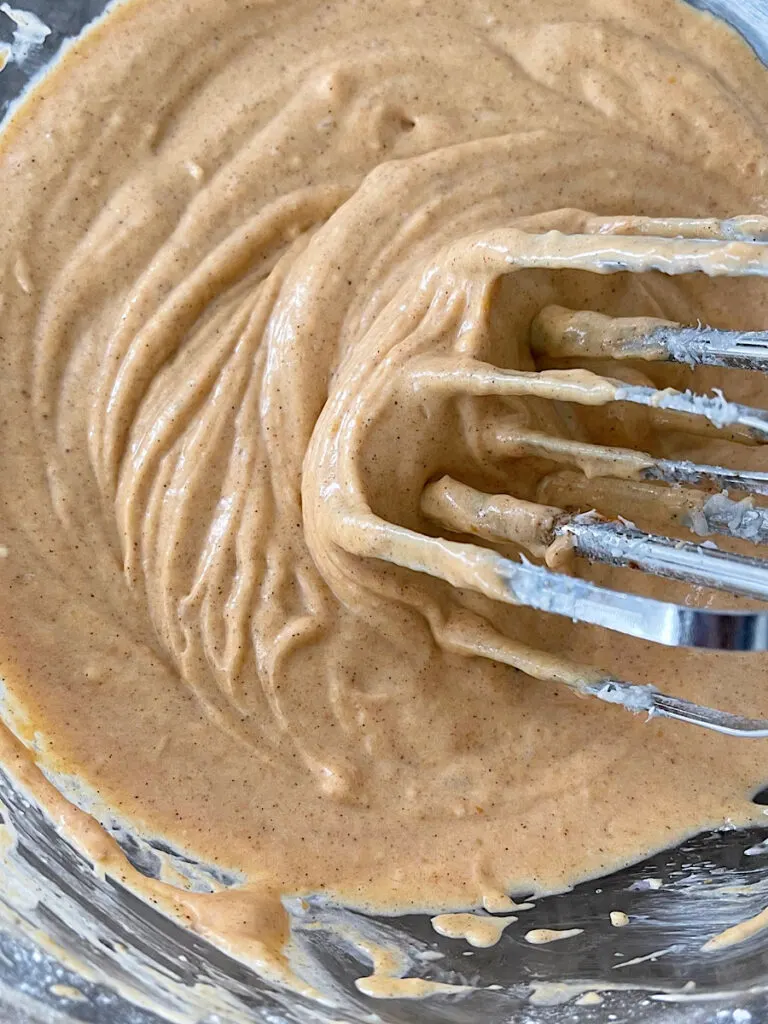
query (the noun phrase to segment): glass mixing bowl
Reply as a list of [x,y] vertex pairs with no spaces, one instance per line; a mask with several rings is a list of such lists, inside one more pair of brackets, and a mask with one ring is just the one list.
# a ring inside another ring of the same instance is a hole
[[[718,953],[700,951],[708,937],[761,911],[768,902],[768,828],[704,834],[636,866],[537,903],[525,916],[526,927],[583,928],[580,942],[531,947],[510,929],[493,949],[477,950],[434,934],[427,917],[369,918],[312,900],[293,910],[294,938],[338,1004],[330,1009],[278,990],[204,940],[167,919],[112,880],[95,875],[89,863],[59,835],[41,811],[0,772],[2,823],[15,834],[15,853],[0,877],[0,1019],[7,1024],[70,1024],[75,1021],[109,1024],[159,1024],[163,1021],[203,1024],[287,1024],[373,1021],[383,1024],[419,1024],[640,1022],[744,1024],[768,1020],[768,931]],[[31,13],[41,20],[27,23],[27,32],[38,40],[21,60],[17,36],[15,56],[0,73],[0,115],[4,114],[32,77],[41,72],[65,43],[105,9],[105,0],[19,0],[25,9],[0,6],[0,39],[12,43],[18,20]],[[370,964],[358,946],[339,938],[338,914],[360,935],[407,950],[411,975],[474,987],[467,994],[436,996],[421,1002],[371,1000],[357,991],[353,980],[369,973]],[[688,0],[730,22],[768,64],[768,5],[765,0]],[[158,858],[150,847],[123,833],[115,836],[138,870],[152,875]],[[609,911],[623,911],[632,917],[629,928],[612,928]],[[44,901],[35,895],[42,880],[48,893]],[[755,802],[768,805],[760,793]]]

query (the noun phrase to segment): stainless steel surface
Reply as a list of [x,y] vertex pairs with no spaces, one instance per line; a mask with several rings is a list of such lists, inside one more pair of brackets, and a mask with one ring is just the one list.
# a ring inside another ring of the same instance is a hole
[[[763,651],[768,649],[768,619],[765,614],[744,613],[693,608],[600,587],[585,581],[529,564],[504,559],[498,572],[508,590],[510,603],[524,604],[538,610],[609,629],[617,633],[649,640],[666,646],[741,651]],[[581,535],[586,546],[591,540],[593,551],[605,547],[605,536],[597,538],[585,530]],[[654,549],[653,539],[644,538],[644,549]]]
[[616,396],[616,401],[623,401],[655,409],[661,409],[695,417],[703,417],[716,428],[731,427],[742,427],[750,435],[762,443],[768,442],[768,412],[737,403],[727,401],[722,395],[702,395],[691,391],[679,392],[669,388],[663,391],[650,387],[638,385],[627,385],[620,388]]
[[663,717],[701,726],[723,734],[745,738],[768,738],[768,722],[744,717],[700,706],[688,701],[662,694],[653,687],[625,683],[619,680],[607,678],[601,682],[585,687],[585,692],[607,703],[618,704],[638,714],[646,714],[650,717]]
[[768,473],[740,471],[718,466],[696,464],[689,461],[671,460],[657,460],[652,468],[644,470],[644,479],[691,485],[706,485],[719,490],[736,490],[764,496],[768,496]]
[[718,330],[710,328],[661,328],[648,337],[648,341],[653,345],[657,344],[665,349],[671,361],[695,365],[699,364],[749,369],[768,369],[768,332],[745,332]]
[[[465,945],[435,935],[424,916],[369,921],[354,913],[349,916],[444,959],[422,961],[422,976],[485,985],[466,1000],[440,998],[420,1006],[406,1001],[375,1002],[355,992],[353,979],[369,972],[365,958],[351,948],[342,948],[323,927],[330,911],[318,900],[294,920],[296,935],[349,999],[346,1011],[321,1010],[268,987],[249,970],[166,919],[114,882],[99,878],[80,854],[62,841],[49,821],[0,773],[0,797],[4,818],[17,831],[20,856],[14,875],[0,878],[0,1020],[5,1024],[157,1024],[168,1019],[209,1024],[362,1021],[372,1014],[385,1024],[563,1024],[616,1021],[620,1024],[755,1024],[768,1019],[768,941],[764,936],[716,954],[702,954],[699,947],[715,932],[764,909],[768,887],[768,847],[761,846],[768,829],[708,833],[612,877],[582,885],[570,893],[540,901],[525,922],[529,927],[584,927],[590,939],[576,946],[532,947],[508,931],[496,948],[467,952]],[[11,102],[32,74],[104,7],[103,0],[16,0],[12,5],[35,11],[52,29],[41,51],[23,69],[11,64],[0,74],[0,111]],[[768,58],[768,14],[763,0],[695,0],[695,5],[728,17]],[[570,982],[572,999],[563,1006],[531,1005],[528,997],[537,984]],[[602,1006],[575,1006],[574,995],[589,983],[626,984],[628,989],[606,989]],[[151,873],[153,860],[134,837],[119,835],[119,840],[140,870]],[[60,893],[55,906],[42,906],[32,897],[34,878],[47,877]],[[634,921],[631,929],[612,929],[607,916],[612,909],[628,913]],[[11,39],[12,22],[0,13],[0,38]],[[42,935],[59,946],[56,955],[42,950]]]
[[[765,560],[726,552],[716,548],[646,533],[619,521],[595,521],[593,517],[571,516],[555,533],[572,538],[576,553],[586,559],[611,565],[632,568],[661,577],[678,580],[694,586],[711,588],[758,600],[768,600],[768,564]],[[700,643],[693,632],[688,643],[679,639],[679,645],[731,650],[768,650],[768,614],[743,613],[739,618],[742,623],[751,620],[749,646],[734,645],[729,640]],[[702,620],[712,617],[712,613],[705,609]],[[646,639],[658,639],[648,635]]]

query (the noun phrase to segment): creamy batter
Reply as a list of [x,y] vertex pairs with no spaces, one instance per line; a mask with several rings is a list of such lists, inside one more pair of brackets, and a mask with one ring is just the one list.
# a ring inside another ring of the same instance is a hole
[[[560,406],[540,397],[485,398],[445,386],[417,390],[401,371],[412,355],[533,370],[528,327],[545,305],[747,329],[766,328],[765,283],[690,275],[592,274],[574,267],[508,270],[522,232],[561,231],[546,243],[562,254],[591,216],[706,216],[768,213],[768,93],[766,72],[736,34],[675,0],[370,0],[366,2],[131,0],[78,43],[27,99],[5,131],[0,150],[0,424],[0,659],[7,722],[35,759],[80,806],[232,873],[238,886],[201,897],[148,887],[196,928],[243,955],[279,962],[287,927],[280,896],[324,892],[349,905],[382,911],[512,909],[508,892],[554,892],[665,847],[703,828],[757,818],[750,797],[768,775],[765,745],[637,718],[533,678],[552,654],[752,717],[768,717],[768,666],[763,656],[670,651],[495,602],[373,557],[380,539],[339,515],[351,493],[378,520],[435,535],[421,503],[425,485],[446,475],[486,492],[530,500],[551,463],[487,446],[489,425],[768,470],[762,450],[676,430],[641,408]],[[765,383],[755,374],[595,360],[587,369],[631,382],[725,388],[730,399],[766,405]],[[128,876],[99,828],[72,810],[67,819],[96,858]],[[499,639],[526,646],[530,675],[483,657]],[[632,586],[675,600],[712,598],[632,576]],[[581,568],[597,581],[626,586],[629,573]],[[4,756],[24,765],[9,739]]]

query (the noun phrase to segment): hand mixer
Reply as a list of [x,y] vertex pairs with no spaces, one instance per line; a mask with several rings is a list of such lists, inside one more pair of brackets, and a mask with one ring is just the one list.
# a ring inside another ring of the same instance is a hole
[[[535,431],[496,427],[489,446],[502,457],[537,456],[562,466],[541,481],[537,503],[480,491],[448,476],[428,484],[421,497],[422,511],[440,530],[515,545],[549,564],[505,557],[491,548],[398,528],[397,545],[384,532],[365,553],[482,593],[491,598],[563,616],[664,645],[755,652],[768,650],[768,612],[694,608],[615,590],[552,570],[563,548],[580,557],[760,600],[768,600],[768,561],[720,550],[711,541],[689,542],[643,532],[622,518],[608,519],[594,511],[608,480],[613,500],[625,501],[628,512],[640,502],[662,503],[699,536],[714,534],[760,543],[768,541],[768,507],[753,504],[752,495],[768,496],[768,474],[652,457],[644,452],[589,444]],[[714,276],[768,275],[768,217],[740,217],[725,221],[628,217],[621,220],[592,217],[586,234],[529,233],[510,267],[567,267],[603,273],[655,270],[670,274],[701,272]],[[626,383],[582,369],[507,370],[467,357],[418,357],[410,367],[415,393],[437,389],[478,396],[533,396],[596,406],[619,402],[643,405],[672,418],[683,416],[688,430],[711,432],[748,444],[768,443],[768,412],[728,401],[721,392],[705,395]],[[737,332],[647,318],[620,318],[550,306],[541,311],[530,328],[531,351],[547,363],[599,358],[664,361],[756,370],[768,368],[768,332]],[[743,737],[768,737],[768,723],[705,707],[664,694],[652,686],[628,683],[557,657],[549,657],[547,677],[609,703]],[[575,513],[550,503],[551,496],[565,494]],[[488,655],[522,667],[520,660],[489,648]],[[349,534],[339,535],[338,542],[351,551]],[[748,495],[739,502],[730,496],[733,491]]]

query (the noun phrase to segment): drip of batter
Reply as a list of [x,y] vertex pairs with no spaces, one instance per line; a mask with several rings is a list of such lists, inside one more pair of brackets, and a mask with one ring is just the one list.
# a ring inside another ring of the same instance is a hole
[[[768,212],[768,94],[764,69],[734,33],[670,0],[588,0],[575,16],[570,0],[442,0],[339,0],[338,4],[130,0],[72,48],[7,125],[0,151],[1,422],[0,651],[6,720],[32,756],[80,807],[219,867],[235,884],[204,896],[145,882],[152,897],[237,954],[279,966],[287,927],[280,896],[322,892],[349,905],[382,911],[512,909],[509,891],[554,892],[632,861],[704,828],[757,818],[749,797],[766,779],[765,748],[667,723],[646,723],[547,683],[549,657],[562,653],[620,677],[757,718],[768,715],[768,668],[761,657],[664,650],[495,602],[368,556],[381,539],[376,522],[434,535],[420,502],[426,485],[447,475],[483,492],[529,501],[553,463],[524,451],[502,460],[487,442],[490,425],[765,471],[763,451],[669,429],[646,410],[612,404],[574,410],[535,394],[491,400],[441,386],[420,389],[400,370],[414,358],[532,370],[529,325],[545,306],[746,330],[765,327],[764,284],[757,281],[586,272],[569,236],[587,231],[592,216],[718,216]],[[588,368],[610,379],[685,388],[695,379],[689,367],[596,362]],[[74,810],[67,820],[96,858],[124,876],[114,847]],[[512,269],[521,238],[545,232],[553,265]],[[726,390],[732,400],[766,404],[763,380],[731,371]],[[525,654],[523,673],[486,658],[500,638]],[[684,587],[644,579],[643,591],[682,600]],[[725,385],[723,371],[696,368],[696,390]],[[620,570],[590,569],[600,583],[624,583]],[[20,765],[18,748],[4,741],[5,758]],[[579,369],[569,386],[594,387]],[[363,518],[343,518],[350,499]]]

